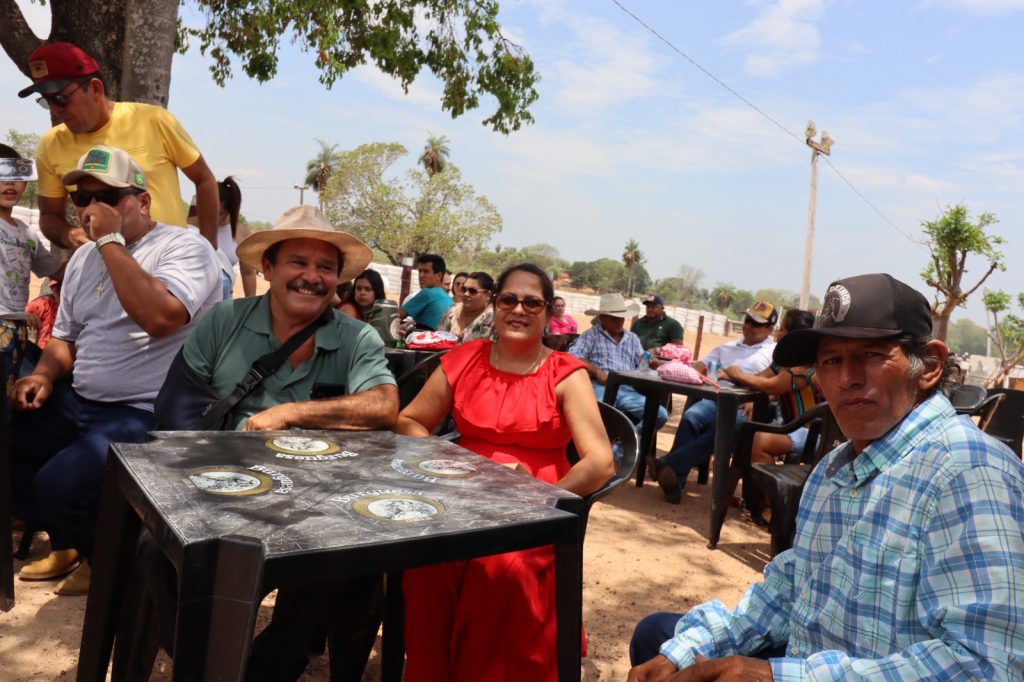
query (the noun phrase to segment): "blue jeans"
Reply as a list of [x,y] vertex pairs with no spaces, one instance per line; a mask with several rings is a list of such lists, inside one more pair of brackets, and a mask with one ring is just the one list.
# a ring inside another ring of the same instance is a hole
[[155,424],[154,413],[118,403],[104,403],[86,400],[77,395],[68,384],[61,382],[54,387],[54,392],[40,409],[26,411],[13,411],[11,417],[11,457],[12,510],[14,515],[49,532],[53,550],[74,548],[87,557],[92,553],[100,498],[109,445],[114,442],[142,443]]
[[[640,621],[636,627],[631,640],[629,649],[631,665],[637,666],[653,658],[659,654],[661,644],[674,637],[676,624],[684,614],[668,612],[658,612],[647,616]],[[784,657],[786,645],[770,649],[766,649],[751,656],[765,660],[772,658]]]
[[222,271],[222,290],[223,300],[231,300],[232,296],[233,284],[231,276]]
[[[675,472],[681,490],[691,469],[708,461],[714,451],[715,437],[715,428],[717,416],[717,404],[710,400],[702,400],[687,408],[677,429],[672,448],[662,459],[662,463],[668,466]],[[737,411],[736,422],[737,431],[746,419]]]

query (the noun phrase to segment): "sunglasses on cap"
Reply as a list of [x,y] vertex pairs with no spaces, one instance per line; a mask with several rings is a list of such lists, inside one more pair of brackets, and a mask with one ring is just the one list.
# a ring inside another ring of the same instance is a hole
[[545,300],[537,297],[530,296],[523,298],[519,298],[514,294],[506,292],[498,295],[495,299],[495,304],[496,308],[502,311],[513,311],[520,303],[525,312],[531,315],[536,315],[547,309],[548,305]]
[[76,92],[86,85],[87,82],[79,81],[74,89],[65,94],[42,95],[35,100],[43,109],[48,109],[53,106],[63,108],[68,106],[71,96]]
[[141,194],[144,190],[132,187],[127,188],[115,188],[99,190],[77,190],[70,192],[70,197],[73,203],[76,207],[83,208],[88,207],[94,199],[99,202],[114,207],[116,207],[124,196]]

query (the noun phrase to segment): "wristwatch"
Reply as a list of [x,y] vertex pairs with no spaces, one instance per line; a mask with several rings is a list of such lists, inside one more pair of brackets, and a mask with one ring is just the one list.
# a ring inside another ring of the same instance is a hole
[[126,246],[126,241],[121,233],[117,232],[113,232],[105,235],[95,241],[97,250],[101,249],[105,245],[112,242],[119,243],[122,247]]

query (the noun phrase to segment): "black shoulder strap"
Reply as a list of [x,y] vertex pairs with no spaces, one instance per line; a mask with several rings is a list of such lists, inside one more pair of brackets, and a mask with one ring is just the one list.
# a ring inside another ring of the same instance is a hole
[[277,349],[256,359],[250,368],[230,394],[216,403],[212,404],[204,413],[198,430],[207,430],[217,423],[234,408],[236,404],[258,387],[266,378],[274,373],[317,329],[325,324],[329,318],[332,310],[329,305],[318,318],[291,337]]

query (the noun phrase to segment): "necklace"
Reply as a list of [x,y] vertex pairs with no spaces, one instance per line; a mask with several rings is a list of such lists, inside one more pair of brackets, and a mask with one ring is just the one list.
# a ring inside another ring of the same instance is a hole
[[[503,371],[515,374],[528,375],[534,373],[540,365],[544,352],[544,347],[542,344],[536,356],[531,364],[526,370],[521,372],[508,370],[497,366],[492,359],[492,365]],[[492,349],[495,359],[501,364],[508,364],[507,359],[502,356],[498,348],[497,344],[493,344]]]
[[109,276],[109,270],[105,269],[101,272],[98,283],[95,290],[97,298],[100,298],[103,293],[105,289],[106,282]]

